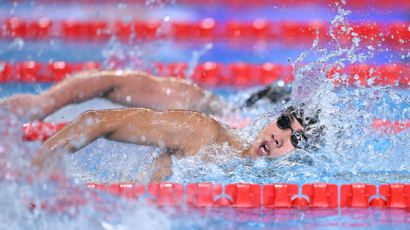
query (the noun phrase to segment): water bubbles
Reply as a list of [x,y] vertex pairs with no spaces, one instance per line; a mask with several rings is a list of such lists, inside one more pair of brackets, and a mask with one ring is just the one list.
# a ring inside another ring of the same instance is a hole
[[361,39],[357,37],[353,37],[352,40],[353,44],[357,47],[359,47],[359,42],[360,44]]
[[367,81],[367,85],[371,86],[375,83],[375,79],[377,78],[373,77],[371,79],[370,77]]
[[210,43],[206,43],[199,51],[196,51],[196,50],[192,52],[192,57],[188,65],[187,71],[186,75],[188,80],[189,80],[191,76],[192,76],[196,66],[198,64],[199,60],[201,57],[202,56],[211,49],[213,48],[213,43],[209,42]]
[[266,158],[261,157],[261,158],[256,159],[254,165],[255,168],[266,168],[268,165],[265,159]]

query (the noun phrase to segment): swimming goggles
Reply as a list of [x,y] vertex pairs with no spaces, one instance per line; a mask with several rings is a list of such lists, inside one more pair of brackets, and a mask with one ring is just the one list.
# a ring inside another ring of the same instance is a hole
[[291,126],[291,119],[289,114],[283,113],[277,120],[277,124],[278,128],[283,129],[281,130],[289,129],[292,131],[291,138],[291,142],[294,147],[302,149],[305,145],[307,141],[307,138],[302,130],[299,130],[295,131]]

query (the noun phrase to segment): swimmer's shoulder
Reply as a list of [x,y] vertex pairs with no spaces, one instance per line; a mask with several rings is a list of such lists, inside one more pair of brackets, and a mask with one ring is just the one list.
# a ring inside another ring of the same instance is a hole
[[212,144],[223,145],[226,143],[231,147],[241,152],[244,148],[244,142],[242,138],[238,135],[237,131],[236,131],[228,126],[223,124],[212,117],[206,114],[200,112],[187,110],[170,110],[166,112],[172,116],[176,116],[184,119],[190,122],[195,128],[197,133],[201,133],[202,139],[201,145],[208,145]]

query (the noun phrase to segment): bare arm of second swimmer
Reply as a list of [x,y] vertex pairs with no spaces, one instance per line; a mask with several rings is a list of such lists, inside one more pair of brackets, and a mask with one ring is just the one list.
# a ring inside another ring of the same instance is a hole
[[42,166],[47,159],[60,150],[71,152],[75,152],[100,137],[106,137],[113,140],[144,145],[157,146],[172,149],[181,150],[186,154],[193,154],[197,152],[203,144],[209,144],[218,142],[219,133],[222,128],[215,120],[201,113],[189,111],[174,111],[160,112],[148,109],[134,108],[124,109],[91,111],[84,113],[68,125],[45,142],[40,148],[33,159],[32,164]]
[[20,95],[0,100],[0,106],[3,106],[22,116],[28,116],[30,120],[36,120],[41,119],[67,104],[74,103],[78,103],[92,98],[102,96],[117,103],[128,106],[149,108],[158,110],[179,109],[184,109],[195,110],[211,114],[221,115],[222,108],[226,107],[221,99],[211,92],[204,89],[191,82],[181,79],[171,78],[160,78],[143,72],[133,71],[84,71],[75,74],[72,78],[68,78],[49,89],[42,94],[37,96],[33,95]]

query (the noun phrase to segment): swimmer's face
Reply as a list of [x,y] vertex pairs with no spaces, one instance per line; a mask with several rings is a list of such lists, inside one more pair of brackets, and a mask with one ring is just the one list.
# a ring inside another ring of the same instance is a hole
[[[280,129],[277,124],[277,120],[274,120],[262,129],[258,136],[254,142],[250,150],[250,156],[255,159],[262,156],[270,157],[272,158],[289,153],[295,150],[295,146],[292,145],[291,138],[292,132],[290,128],[286,129]],[[299,131],[304,129],[299,122],[295,119],[291,119],[291,128],[295,131]]]

